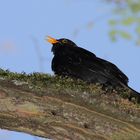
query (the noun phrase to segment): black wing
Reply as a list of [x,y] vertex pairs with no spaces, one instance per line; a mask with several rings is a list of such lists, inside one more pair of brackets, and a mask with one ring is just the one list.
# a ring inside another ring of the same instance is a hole
[[67,48],[63,49],[63,54],[61,51],[61,55],[55,55],[52,62],[52,69],[55,73],[56,74],[69,76],[81,79],[88,82],[97,82],[101,83],[110,82],[110,83],[120,82],[126,85],[127,85],[128,81],[128,79],[126,75],[113,64],[105,60],[99,58],[95,56],[96,55],[82,48],[78,47],[65,47]]
[[104,69],[105,67],[104,71],[105,73],[105,71],[110,74],[117,78],[119,81],[126,85],[128,84],[129,79],[128,78],[117,66],[110,62],[102,59],[100,58],[98,58],[96,59],[97,63],[100,63],[100,65],[104,65]]

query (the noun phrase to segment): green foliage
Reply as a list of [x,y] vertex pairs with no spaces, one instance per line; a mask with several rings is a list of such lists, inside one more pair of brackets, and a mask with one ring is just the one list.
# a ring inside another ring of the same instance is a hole
[[132,38],[130,34],[128,32],[124,31],[120,31],[118,32],[122,38],[127,39],[128,39],[128,40]]
[[116,20],[110,20],[109,23],[111,26],[115,26],[117,24]]
[[[133,41],[138,45],[140,45],[139,37],[140,33],[140,0],[129,0],[121,1],[115,0],[116,4],[116,6],[113,10],[113,13],[118,17],[119,15],[119,18],[113,19],[112,18],[109,22],[110,27],[111,25],[111,32],[110,30],[109,35],[112,40],[112,41],[116,41],[118,37],[122,37],[121,38]],[[131,35],[130,33],[131,31]]]
[[116,41],[118,37],[119,36],[123,38],[128,40],[132,39],[132,38],[131,34],[125,31],[120,30],[112,29],[109,33],[110,36],[112,41]]
[[122,25],[127,26],[129,26],[136,22],[135,18],[133,17],[128,17],[126,18],[125,18],[121,21]]
[[116,37],[117,31],[112,29],[109,33],[110,36],[112,41],[116,41]]
[[137,28],[136,26],[136,30],[137,34],[139,34],[140,36],[140,26],[138,26]]

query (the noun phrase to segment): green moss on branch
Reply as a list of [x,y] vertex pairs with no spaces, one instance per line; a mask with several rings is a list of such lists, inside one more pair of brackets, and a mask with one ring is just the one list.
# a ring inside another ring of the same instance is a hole
[[78,80],[74,80],[67,78],[57,77],[45,74],[35,73],[30,74],[22,73],[15,73],[5,70],[0,69],[0,127],[6,129],[20,131],[48,138],[61,139],[69,139],[86,140],[87,138],[93,140],[127,140],[131,139],[138,140],[140,139],[140,108],[138,104],[131,102],[127,99],[122,98],[122,95],[129,94],[129,91],[120,89],[116,90],[109,90],[105,88],[98,84],[87,84],[82,81]]

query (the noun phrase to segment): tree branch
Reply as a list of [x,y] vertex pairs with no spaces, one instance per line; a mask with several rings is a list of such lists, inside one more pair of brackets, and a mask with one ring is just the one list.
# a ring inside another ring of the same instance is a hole
[[102,89],[101,85],[87,85],[80,81],[74,81],[70,79],[65,79],[58,77],[54,77],[44,74],[40,74],[38,73],[29,75],[23,74],[12,73],[8,71],[0,70],[0,128],[5,129],[24,132],[30,134],[42,137],[49,138],[56,140],[63,140],[61,139],[70,140],[114,140],[118,139],[121,140],[136,139],[136,140],[140,138],[140,109],[139,104],[135,104],[121,97],[120,94],[125,94],[130,92],[128,91],[116,91],[110,92]]

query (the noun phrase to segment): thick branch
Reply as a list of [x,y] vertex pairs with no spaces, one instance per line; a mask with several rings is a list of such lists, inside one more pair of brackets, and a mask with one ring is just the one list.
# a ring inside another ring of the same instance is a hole
[[107,92],[101,89],[102,87],[98,85],[87,85],[79,81],[75,82],[70,79],[64,79],[50,76],[42,74],[31,74],[33,75],[17,74],[6,72],[1,70],[0,75],[1,76],[0,81],[0,128],[24,132],[34,135],[49,138],[56,140],[60,140],[64,139],[69,140],[113,140],[120,139],[118,140],[139,139],[140,137],[140,109],[138,104],[135,104],[119,96],[122,91],[117,92],[115,91],[111,92]]

